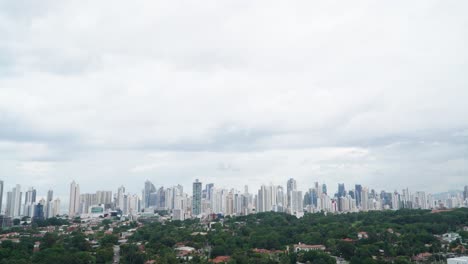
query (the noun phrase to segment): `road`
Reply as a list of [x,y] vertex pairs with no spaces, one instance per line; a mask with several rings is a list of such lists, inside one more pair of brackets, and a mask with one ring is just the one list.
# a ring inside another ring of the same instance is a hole
[[113,262],[114,264],[118,264],[120,261],[120,246],[118,245],[114,245],[113,249],[114,255]]

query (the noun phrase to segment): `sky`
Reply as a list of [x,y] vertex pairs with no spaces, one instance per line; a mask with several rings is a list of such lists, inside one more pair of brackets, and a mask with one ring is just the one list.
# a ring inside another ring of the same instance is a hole
[[214,182],[216,186],[242,189],[247,183],[253,192],[262,184],[285,184],[290,177],[295,178],[300,189],[306,190],[316,181],[327,184],[332,192],[340,182],[350,189],[357,183],[376,189],[438,192],[460,188],[468,183],[468,32],[468,1],[427,0],[413,1],[220,1],[53,1],[0,0],[0,180],[5,181],[5,193],[18,183],[24,190],[33,185],[43,197],[50,188],[67,203],[70,181],[80,183],[82,193],[116,189],[122,184],[131,193],[140,194],[146,179],[150,180],[158,187],[182,184],[188,194],[192,192],[191,183],[198,178],[204,183]]

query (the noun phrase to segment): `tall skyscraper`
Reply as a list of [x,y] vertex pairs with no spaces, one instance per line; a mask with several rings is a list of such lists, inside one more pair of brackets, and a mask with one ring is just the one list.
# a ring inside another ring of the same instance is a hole
[[200,215],[201,213],[201,202],[202,188],[202,184],[197,178],[196,180],[193,184],[193,189],[192,208],[192,215]]
[[2,213],[3,206],[2,208],[3,202],[3,196],[4,182],[0,180],[0,216]]
[[212,190],[214,188],[214,184],[212,183],[208,183],[210,184],[206,184],[206,198],[207,200],[211,200]]
[[52,209],[53,203],[52,201],[53,197],[53,190],[48,190],[47,194],[47,198],[45,204],[45,217],[47,218],[51,217],[52,213]]
[[291,178],[287,181],[287,207],[290,208],[291,208],[292,192],[293,191],[297,190],[297,183],[295,179]]
[[36,200],[36,196],[37,192],[34,188],[35,187],[30,187],[25,193],[24,208],[23,215],[31,217],[35,216],[34,215],[34,209]]
[[355,187],[355,197],[356,205],[359,207],[361,207],[362,196],[361,195],[362,189],[362,185],[358,184],[356,184]]
[[56,217],[54,216],[60,215],[60,200],[61,199],[57,198],[53,201],[53,205],[52,216],[53,216]]
[[21,187],[18,183],[11,191],[7,193],[7,203],[6,214],[11,217],[16,217],[21,215],[21,204],[22,198]]
[[151,206],[152,206],[150,202],[152,200],[150,199],[151,193],[157,192],[156,191],[156,189],[154,185],[148,180],[146,180],[145,183],[142,198],[142,207],[144,208],[148,208]]
[[360,197],[361,195],[361,206],[362,210],[366,211],[369,210],[369,195],[368,188],[364,187],[361,192]]
[[[466,200],[468,199],[468,185],[466,185],[464,186],[463,199]],[[1,202],[1,197],[0,200]]]
[[70,190],[69,209],[69,217],[73,217],[79,214],[80,212],[80,190],[79,185],[74,182],[73,180],[70,186]]
[[122,186],[118,188],[116,200],[116,207],[122,210],[124,209],[125,204],[124,200],[125,188],[126,187]]
[[344,183],[340,184],[339,182],[338,187],[338,197],[344,197],[346,196],[346,192],[345,188]]
[[323,194],[327,194],[327,186],[328,185],[324,184],[322,186],[322,192]]

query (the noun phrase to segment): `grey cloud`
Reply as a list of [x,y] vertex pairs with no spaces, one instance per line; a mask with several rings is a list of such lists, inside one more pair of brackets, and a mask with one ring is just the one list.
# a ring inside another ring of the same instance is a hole
[[[0,140],[9,142],[0,156],[10,156],[9,151],[26,152],[28,148],[35,149],[34,154],[0,160],[8,182],[26,178],[34,170],[47,171],[49,181],[57,180],[63,185],[73,178],[92,187],[95,180],[102,186],[117,179],[136,191],[141,187],[137,182],[153,177],[162,184],[187,183],[198,177],[233,185],[250,181],[256,185],[270,181],[281,184],[289,177],[296,177],[305,188],[316,179],[329,183],[344,182],[348,185],[357,182],[377,188],[398,188],[402,185],[431,190],[463,183],[466,172],[468,80],[466,76],[468,55],[465,45],[467,37],[466,3],[435,1],[397,2],[323,3],[221,2],[215,1],[200,3],[152,1],[139,1],[135,4],[109,2],[55,1],[36,3],[25,1],[0,1],[0,110]],[[62,162],[34,163],[66,157]],[[443,173],[450,182],[438,184]]]

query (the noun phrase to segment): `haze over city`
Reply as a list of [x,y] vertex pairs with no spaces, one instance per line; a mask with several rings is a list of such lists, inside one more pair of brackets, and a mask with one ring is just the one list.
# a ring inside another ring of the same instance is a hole
[[123,184],[130,193],[140,194],[146,179],[159,187],[181,184],[189,194],[195,179],[222,187],[242,189],[246,183],[254,193],[263,184],[285,185],[288,178],[295,178],[304,191],[316,182],[326,183],[334,194],[338,182],[351,188],[357,183],[380,190],[399,191],[403,188],[434,193],[463,188],[467,183],[468,163],[468,103],[467,2],[413,1],[371,2],[282,3],[271,1],[226,1],[180,2],[138,1],[131,5],[110,1],[0,1],[0,178],[8,191],[19,183],[25,192],[30,185],[38,190],[38,196],[45,197],[49,188],[67,205],[71,180],[79,182],[82,193],[116,189]]

